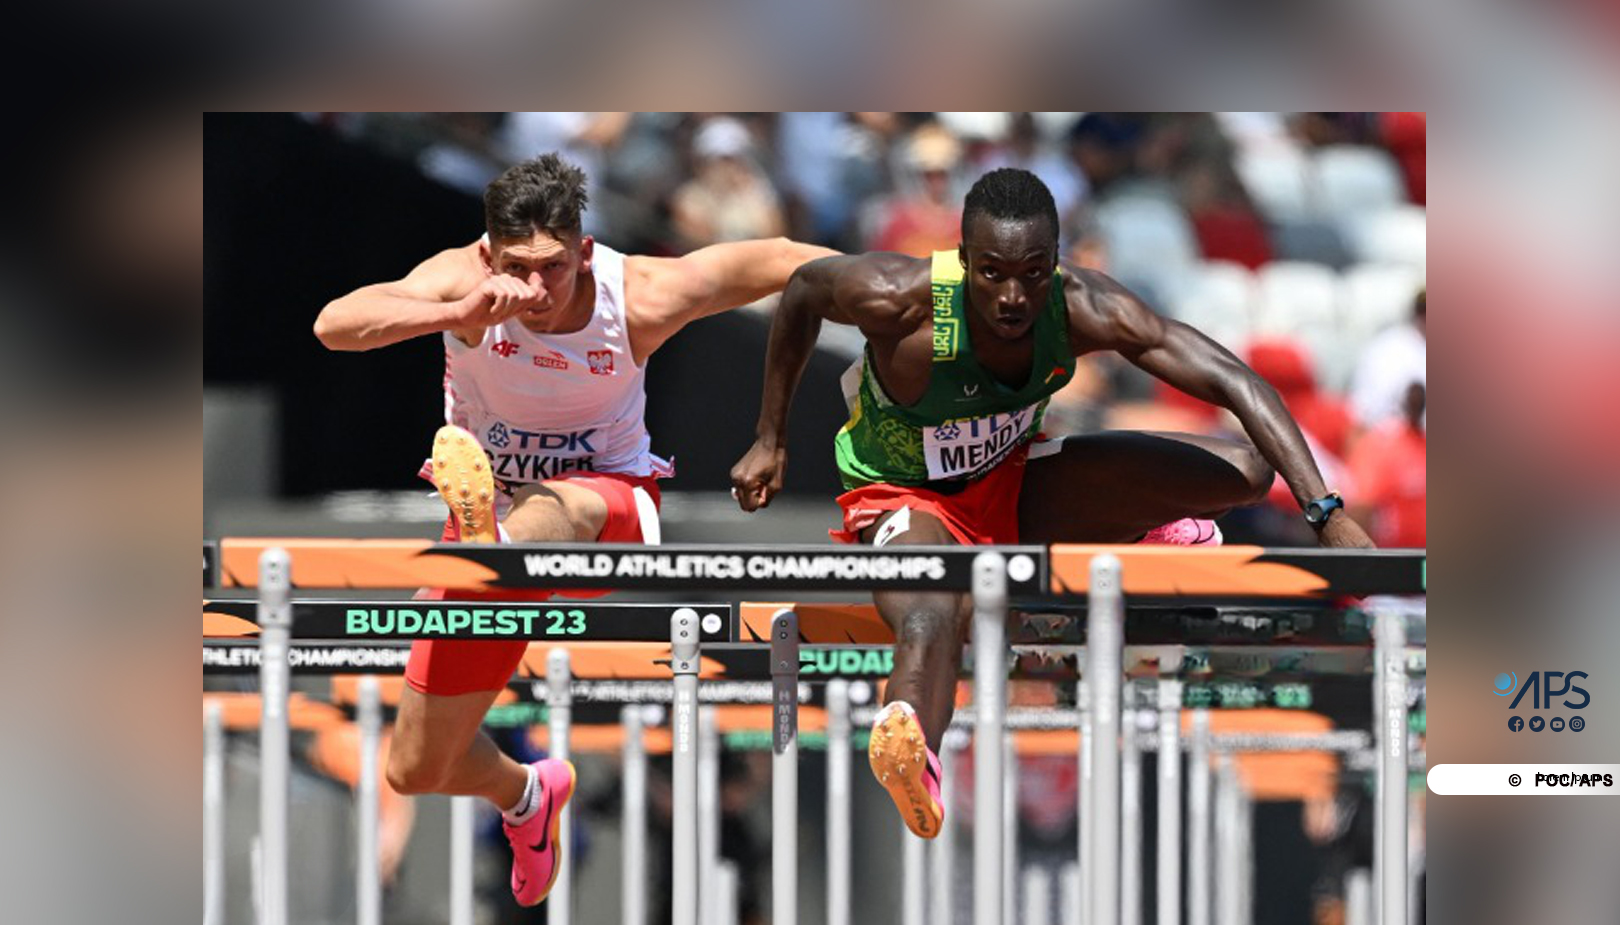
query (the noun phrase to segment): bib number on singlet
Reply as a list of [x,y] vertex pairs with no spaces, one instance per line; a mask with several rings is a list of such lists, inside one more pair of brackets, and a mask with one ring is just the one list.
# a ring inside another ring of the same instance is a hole
[[951,421],[923,429],[925,456],[930,479],[952,479],[982,474],[1004,459],[1011,450],[1020,444],[1035,420],[1035,407],[1031,406],[1013,412]]

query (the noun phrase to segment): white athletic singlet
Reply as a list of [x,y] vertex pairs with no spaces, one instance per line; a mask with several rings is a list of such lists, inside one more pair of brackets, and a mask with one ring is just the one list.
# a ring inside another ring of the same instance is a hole
[[[598,243],[594,248],[595,310],[587,326],[569,334],[535,334],[513,319],[488,328],[477,347],[469,347],[451,333],[445,332],[446,370],[444,381],[446,421],[474,434],[489,455],[498,488],[498,516],[504,518],[510,507],[510,494],[519,487],[576,471],[610,472],[636,476],[668,477],[674,473],[670,463],[650,453],[650,440],[645,424],[645,370],[634,363],[627,327],[624,294],[624,255]],[[424,466],[424,477],[430,477],[430,466]]]

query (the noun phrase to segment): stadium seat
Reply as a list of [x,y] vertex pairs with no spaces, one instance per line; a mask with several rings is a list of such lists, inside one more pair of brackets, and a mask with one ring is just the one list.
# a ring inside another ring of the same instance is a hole
[[1407,202],[1399,167],[1387,152],[1373,147],[1349,145],[1335,145],[1316,151],[1313,160],[1316,211],[1321,218],[1337,222],[1351,221],[1364,214],[1383,211]]
[[1360,341],[1365,341],[1382,329],[1410,318],[1414,296],[1424,284],[1423,272],[1413,267],[1396,264],[1358,264],[1347,270],[1342,278],[1340,312],[1345,331]]
[[1421,206],[1403,205],[1362,216],[1350,224],[1349,242],[1352,254],[1361,262],[1404,265],[1426,273],[1426,210]]
[[1309,219],[1311,211],[1309,191],[1309,160],[1295,148],[1268,147],[1240,153],[1236,160],[1236,168],[1245,187],[1264,215],[1274,223]]
[[1303,261],[1323,264],[1341,270],[1352,262],[1342,234],[1336,226],[1330,223],[1316,220],[1292,220],[1274,223],[1270,232],[1276,259],[1287,261]]
[[1339,284],[1337,274],[1326,266],[1300,262],[1276,262],[1263,268],[1258,275],[1258,297],[1254,325],[1256,336],[1289,336],[1307,348],[1319,381],[1324,388],[1338,389],[1347,375],[1354,355],[1342,365],[1335,362],[1336,355],[1344,351],[1339,321]]
[[1257,334],[1308,335],[1324,327],[1333,328],[1337,323],[1337,279],[1332,270],[1320,265],[1302,262],[1278,261],[1263,267],[1258,275],[1258,303],[1254,320]]
[[1233,350],[1241,350],[1249,337],[1257,298],[1255,274],[1242,265],[1226,261],[1206,261],[1199,264],[1176,306],[1176,317]]
[[1131,195],[1108,200],[1097,209],[1097,219],[1110,256],[1110,274],[1132,288],[1141,287],[1173,305],[1179,304],[1183,290],[1189,285],[1198,260],[1199,248],[1191,225],[1184,211],[1173,201],[1145,195]]

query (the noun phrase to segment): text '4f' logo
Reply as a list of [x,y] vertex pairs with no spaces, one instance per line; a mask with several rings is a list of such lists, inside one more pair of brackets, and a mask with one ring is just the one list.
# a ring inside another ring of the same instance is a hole
[[1493,692],[1497,697],[1513,697],[1508,709],[1516,709],[1527,691],[1532,693],[1530,708],[1535,709],[1553,709],[1553,699],[1573,692],[1582,698],[1579,702],[1563,701],[1562,706],[1571,709],[1583,709],[1590,704],[1590,695],[1587,690],[1572,683],[1577,679],[1585,679],[1589,677],[1586,672],[1539,671],[1529,673],[1521,685],[1515,672],[1504,672],[1497,675],[1493,685]]
[[508,340],[500,340],[490,346],[491,352],[504,358],[508,358],[518,351],[519,347],[516,343]]
[[589,351],[587,357],[591,373],[597,375],[612,375],[614,371],[613,360],[613,355],[611,351],[601,350],[603,351]]

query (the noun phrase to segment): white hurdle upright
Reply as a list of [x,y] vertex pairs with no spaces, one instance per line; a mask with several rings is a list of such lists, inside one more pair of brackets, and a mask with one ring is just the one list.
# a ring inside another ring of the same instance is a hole
[[1064,923],[1079,923],[1084,921],[1084,910],[1082,876],[1083,865],[1078,862],[1064,865],[1060,873],[1062,919]]
[[1410,875],[1408,864],[1408,721],[1405,611],[1387,605],[1374,610],[1375,672],[1375,715],[1374,738],[1379,755],[1376,778],[1374,884],[1378,925],[1406,925],[1409,908],[1407,892]]
[[623,788],[622,818],[621,895],[622,925],[646,925],[646,848],[647,840],[646,817],[647,759],[644,735],[643,707],[633,704],[621,708],[621,720],[625,733],[622,776]]
[[1214,811],[1216,842],[1213,860],[1215,873],[1215,925],[1241,925],[1241,860],[1239,856],[1242,849],[1239,818],[1240,784],[1237,777],[1236,756],[1223,753],[1216,758],[1214,780]]
[[704,705],[698,709],[698,822],[700,919],[703,925],[716,925],[720,917],[720,885],[718,880],[721,857],[720,842],[720,746],[714,706]]
[[372,674],[360,678],[357,717],[360,735],[360,773],[357,790],[358,824],[356,860],[357,918],[359,925],[381,925],[382,895],[379,852],[380,810],[380,774],[378,760],[382,726],[382,713],[379,679]]
[[450,925],[474,925],[475,913],[474,855],[475,851],[476,820],[479,797],[455,796],[450,798],[451,856],[450,877],[449,881]]
[[223,707],[218,701],[206,703],[204,714],[204,841],[203,848],[204,870],[204,925],[223,925],[225,878],[225,820]]
[[1374,925],[1371,874],[1366,868],[1357,868],[1347,872],[1345,884],[1346,925]]
[[924,925],[927,917],[926,857],[927,843],[913,836],[901,822],[901,830],[903,878],[902,885],[902,925]]
[[1018,843],[1020,823],[1018,815],[1018,761],[1013,732],[1009,730],[1004,732],[1002,742],[1004,775],[1003,798],[1003,813],[1006,820],[1003,832],[1003,921],[1009,925],[1016,925],[1018,912],[1017,899],[1020,891]]
[[1080,745],[1077,756],[1079,788],[1077,799],[1078,827],[1076,873],[1076,895],[1079,905],[1071,920],[1078,925],[1084,925],[1090,921],[1087,903],[1090,892],[1090,859],[1093,855],[1090,801],[1092,797],[1093,752],[1089,746],[1095,736],[1092,722],[1090,685],[1084,676],[1077,683],[1076,691]]
[[259,559],[259,594],[257,616],[260,632],[260,661],[261,718],[260,737],[260,866],[258,905],[261,925],[288,925],[288,810],[290,779],[290,736],[288,706],[290,682],[289,646],[292,618],[290,599],[291,558],[284,548],[265,549]]
[[1083,861],[1091,875],[1086,880],[1091,894],[1085,899],[1091,925],[1113,925],[1119,921],[1120,853],[1120,731],[1124,601],[1121,585],[1121,565],[1118,557],[1107,553],[1092,559],[1088,597],[1087,662],[1085,672],[1089,685],[1092,736],[1081,744],[1091,755],[1091,789],[1086,802],[1091,836],[1089,857]]
[[[567,647],[558,646],[551,649],[547,660],[549,753],[552,758],[571,760],[572,683],[571,658]],[[554,885],[546,900],[548,908],[548,925],[570,925],[573,919],[572,887],[573,873],[573,809],[571,803],[561,812],[557,838],[561,846],[562,865]]]
[[1141,925],[1142,871],[1142,829],[1143,825],[1140,732],[1137,720],[1139,712],[1133,704],[1123,715],[1121,726],[1120,807],[1121,818],[1120,865],[1120,925]]
[[799,636],[797,614],[785,607],[774,615],[771,627],[771,671],[773,687],[772,832],[772,925],[797,925],[797,850],[798,778],[797,705]]
[[671,616],[673,692],[672,714],[673,744],[672,797],[672,925],[698,925],[699,908],[697,854],[697,723],[699,658],[699,617],[695,610],[683,607]]
[[1006,560],[1000,553],[986,552],[975,555],[973,566],[973,630],[976,720],[974,762],[974,925],[995,925],[1003,914],[1002,892],[1003,774],[1003,747],[1007,669],[1005,635],[1007,600]]
[[1211,780],[1210,757],[1210,718],[1207,708],[1194,710],[1191,740],[1187,755],[1187,849],[1187,925],[1210,925],[1211,905]]
[[1038,864],[1025,867],[1022,873],[1020,886],[1018,891],[1022,899],[1022,925],[1051,925],[1052,884],[1050,873],[1046,867]]
[[849,681],[836,677],[826,684],[827,726],[827,824],[826,849],[827,877],[827,925],[850,925],[851,901],[851,727]]
[[[955,925],[957,918],[956,838],[958,829],[955,812],[950,809],[956,782],[956,772],[960,766],[962,754],[970,741],[969,734],[961,730],[947,729],[941,737],[942,746],[941,763],[941,797],[947,808],[941,831],[928,847],[931,890],[929,920],[934,925]],[[903,837],[916,840],[902,822]]]
[[1161,678],[1157,683],[1159,717],[1158,730],[1159,742],[1157,762],[1158,795],[1157,842],[1157,925],[1181,925],[1181,817],[1182,813],[1181,790],[1182,785],[1180,732],[1183,690],[1181,681]]

